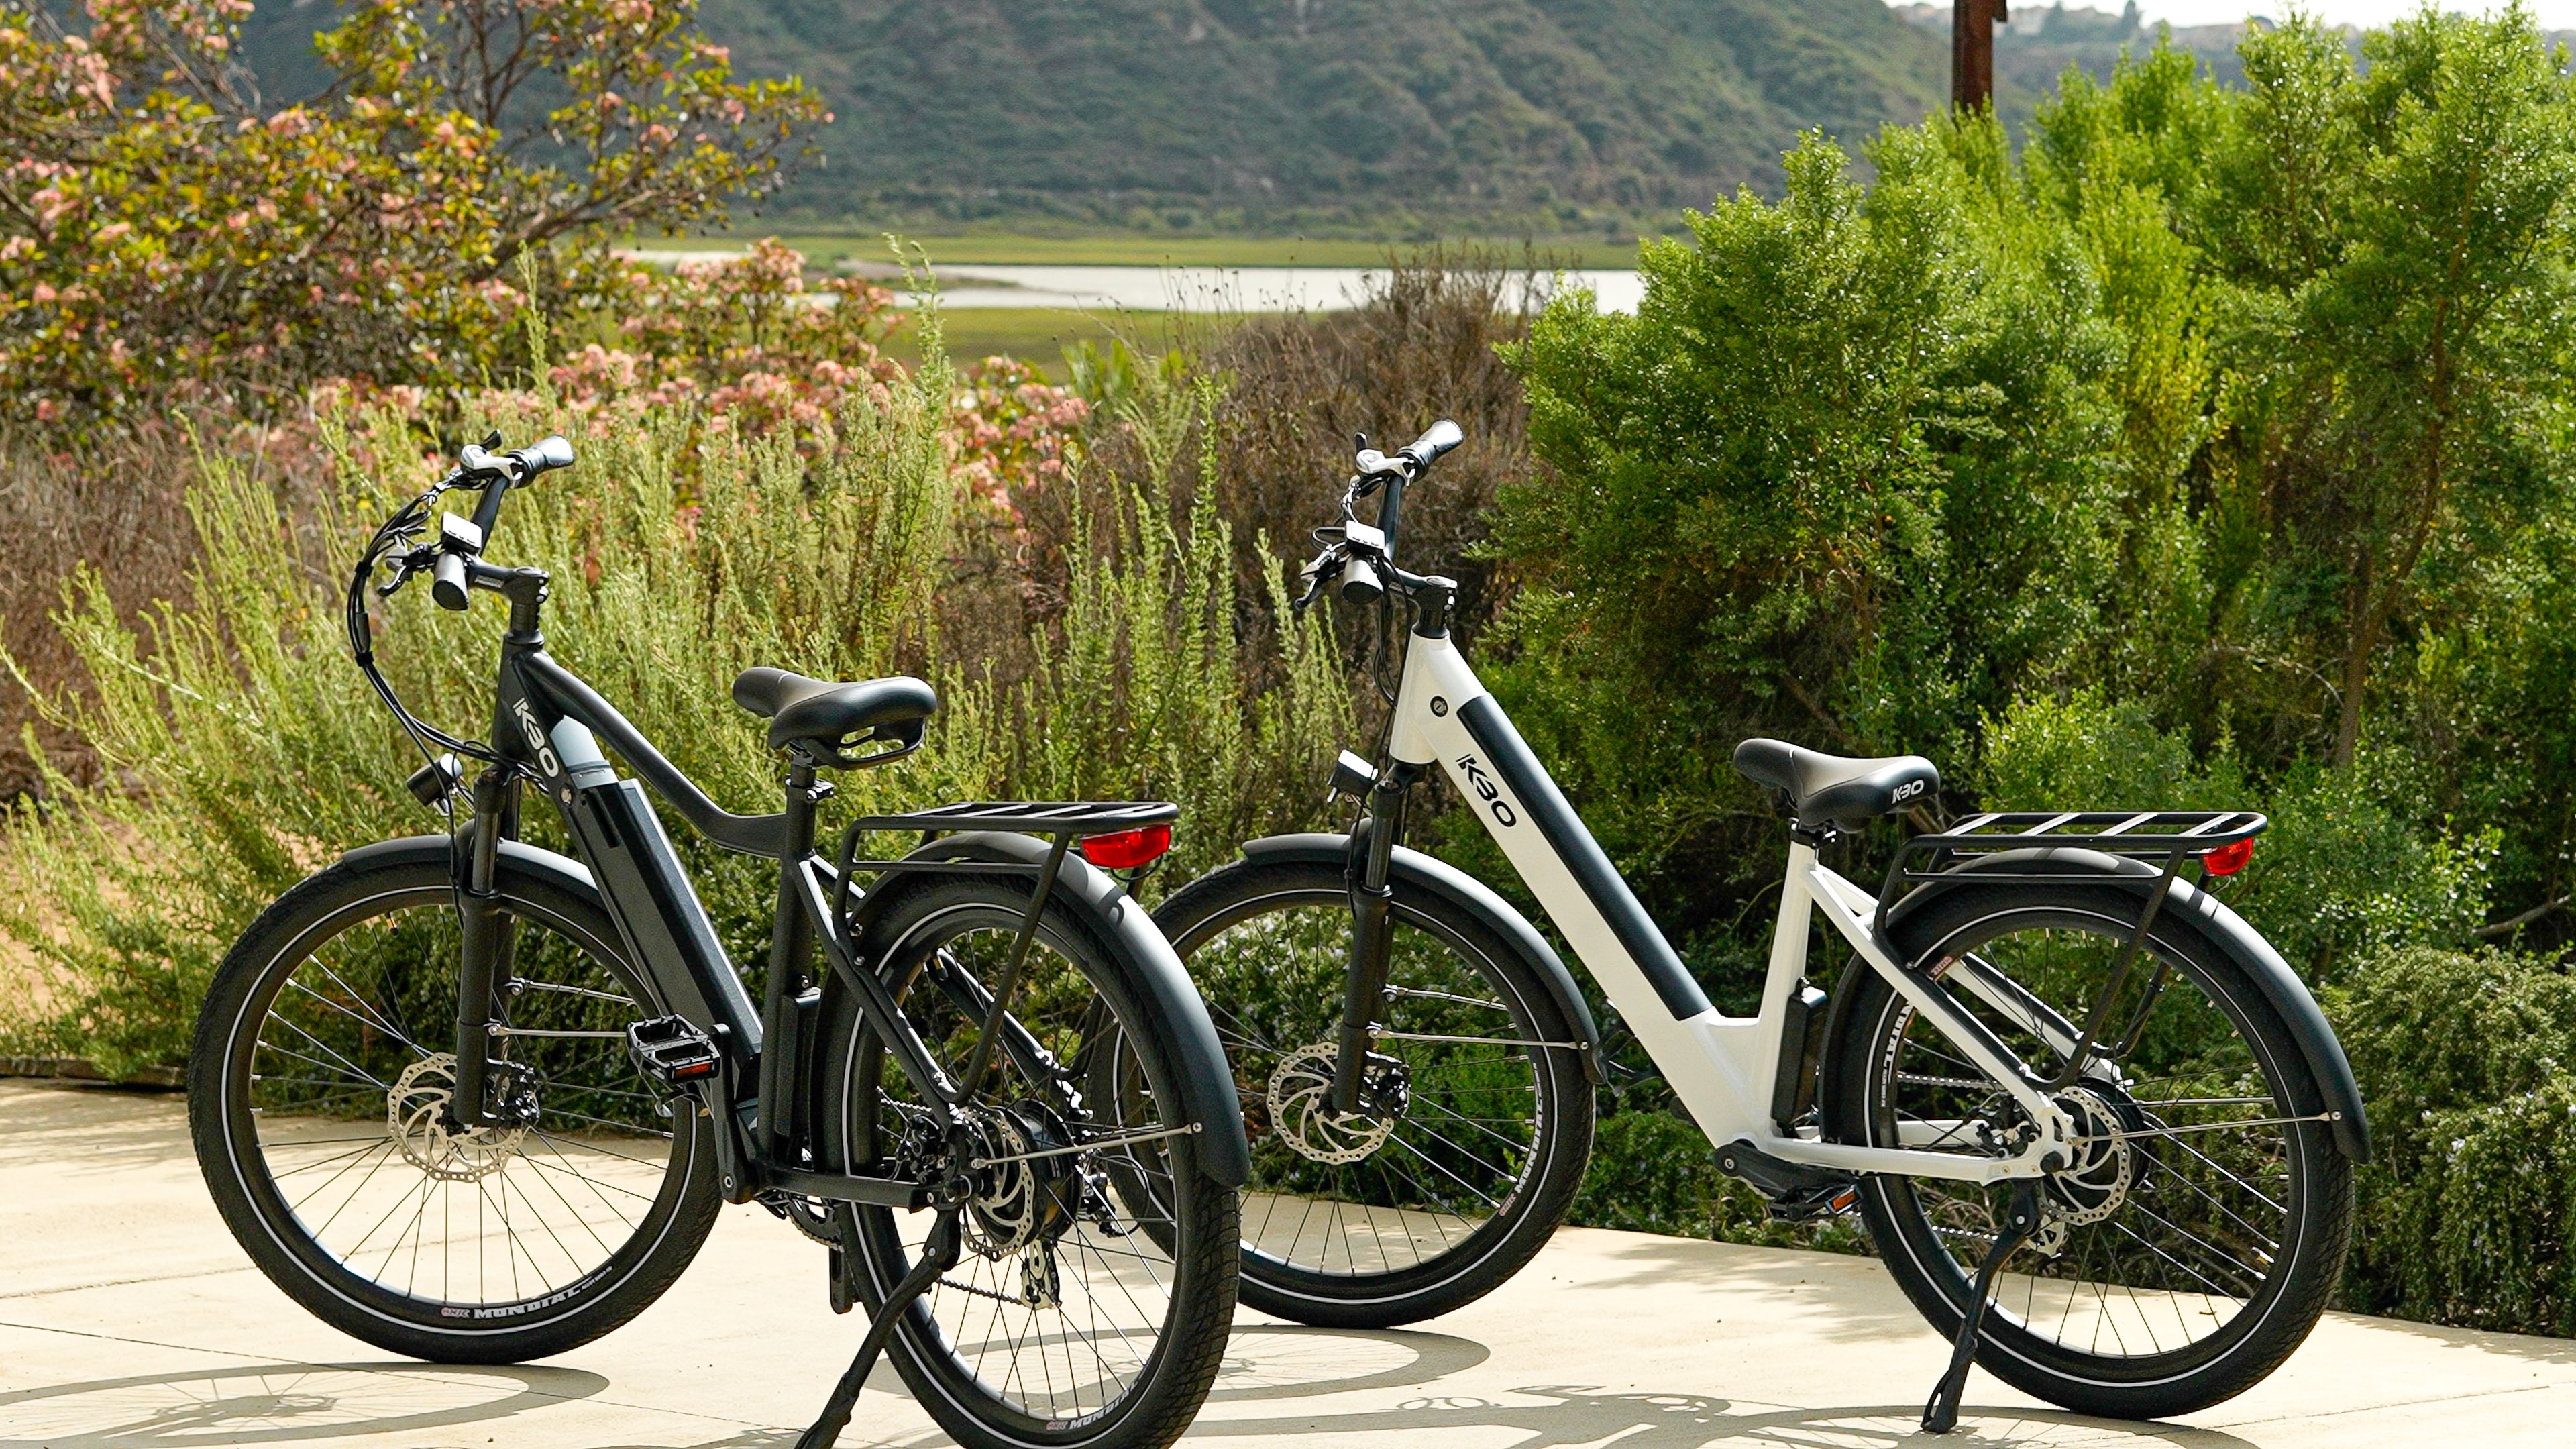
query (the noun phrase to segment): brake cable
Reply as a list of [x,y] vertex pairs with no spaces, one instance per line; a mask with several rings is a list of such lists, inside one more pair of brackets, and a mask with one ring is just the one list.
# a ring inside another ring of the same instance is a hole
[[380,526],[355,567],[346,593],[344,623],[353,658],[373,689],[427,761],[435,768],[441,750],[491,763],[502,763],[500,755],[488,745],[454,736],[414,716],[376,665],[373,648],[373,630],[366,595],[378,564],[400,551],[394,578],[377,590],[378,597],[390,597],[416,574],[427,570],[437,549],[412,546],[427,526],[440,496],[466,482],[468,475],[462,468],[443,478],[398,510]]

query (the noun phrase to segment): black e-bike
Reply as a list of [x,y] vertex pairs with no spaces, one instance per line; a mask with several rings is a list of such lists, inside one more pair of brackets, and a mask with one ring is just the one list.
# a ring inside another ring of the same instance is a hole
[[[750,817],[723,811],[543,645],[547,574],[483,557],[506,493],[574,460],[562,438],[502,454],[495,436],[382,526],[350,578],[346,624],[360,669],[431,761],[409,783],[453,828],[353,849],[261,912],[220,966],[198,1024],[190,1071],[191,1125],[204,1176],[231,1230],[264,1272],[310,1312],[379,1348],[440,1362],[512,1362],[568,1350],[625,1322],[668,1287],[699,1248],[722,1202],[759,1202],[828,1248],[832,1306],[872,1315],[859,1353],[804,1443],[829,1445],[880,1350],[946,1432],[973,1446],[1161,1446],[1185,1428],[1217,1371],[1235,1300],[1238,1195],[1249,1161],[1231,1080],[1211,1023],[1171,949],[1109,871],[1144,865],[1169,845],[1170,804],[983,802],[849,820],[828,863],[815,851],[827,769],[881,764],[918,748],[936,699],[917,679],[833,683],[755,667],[732,686],[786,760],[784,809]],[[487,590],[508,603],[489,743],[450,736],[410,714],[374,663],[368,591],[389,595],[422,572],[448,610]],[[776,913],[759,1000],[733,966],[645,791],[611,764],[603,743],[693,827],[724,847],[780,861]],[[556,809],[577,860],[520,840],[521,800],[532,789]],[[864,847],[877,831],[918,836],[908,855],[872,860]],[[449,490],[481,491],[471,518],[438,507]]]
[[[1715,1008],[1458,650],[1447,626],[1454,583],[1396,565],[1402,491],[1462,438],[1446,421],[1393,455],[1362,447],[1304,597],[1335,585],[1348,606],[1409,610],[1389,731],[1377,762],[1343,754],[1333,786],[1362,805],[1350,834],[1272,837],[1167,899],[1156,915],[1210,1001],[1253,1129],[1254,1175],[1244,1201],[1243,1296],[1250,1306],[1309,1323],[1383,1326],[1451,1310],[1507,1280],[1544,1244],[1583,1179],[1602,1037],[1550,942],[1480,882],[1401,843],[1407,799],[1437,771],[1491,836],[1732,1174],[1755,1185],[1784,1219],[1858,1211],[1890,1273],[1955,1351],[1924,1424],[1949,1429],[1970,1359],[2030,1394],[2089,1413],[2152,1418],[2202,1408],[2259,1382],[2303,1340],[2333,1289],[2351,1232],[2352,1164],[2367,1155],[2367,1123],[2352,1073],[2316,1002],[2271,946],[2205,888],[2242,865],[2266,819],[2245,811],[1986,813],[1911,836],[1876,892],[1847,881],[1819,856],[1836,836],[1937,800],[1938,771],[1921,757],[1846,759],[1757,738],[1737,748],[1734,766],[1784,808],[1789,849],[1759,1012],[1735,1017]],[[1815,917],[1852,952],[1829,991],[1805,980]]]

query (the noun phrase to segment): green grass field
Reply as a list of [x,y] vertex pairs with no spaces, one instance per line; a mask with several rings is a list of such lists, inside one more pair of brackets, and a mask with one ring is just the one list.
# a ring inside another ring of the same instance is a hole
[[[1036,366],[1055,382],[1065,382],[1064,348],[1086,341],[1104,345],[1115,336],[1153,356],[1168,350],[1183,333],[1202,333],[1209,325],[1224,325],[1225,319],[1185,314],[1117,314],[1041,308],[953,309],[942,314],[944,352],[960,367],[999,353]],[[907,325],[893,337],[887,351],[906,364],[918,363],[922,353],[917,329]]]

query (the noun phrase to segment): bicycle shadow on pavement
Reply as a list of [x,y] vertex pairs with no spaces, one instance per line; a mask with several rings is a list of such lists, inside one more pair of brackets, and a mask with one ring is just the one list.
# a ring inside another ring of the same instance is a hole
[[[1425,1396],[1388,1407],[1319,1412],[1272,1419],[1202,1417],[1190,1433],[1192,1440],[1329,1436],[1338,1442],[1384,1434],[1390,1443],[1444,1430],[1483,1430],[1471,1441],[1521,1449],[1616,1443],[1620,1449],[1696,1449],[1713,1444],[1811,1446],[1823,1442],[1863,1449],[1917,1440],[1954,1449],[2041,1449],[2052,1444],[2171,1446],[2175,1449],[2255,1449],[2251,1442],[2223,1432],[2181,1425],[2107,1420],[2048,1410],[1966,1406],[1954,1434],[1936,1441],[1920,1434],[1920,1405],[1886,1405],[1806,1409],[1736,1404],[1724,1398],[1684,1393],[1601,1392],[1586,1386],[1538,1385],[1506,1391],[1533,1402],[1502,1402],[1478,1396]],[[1523,1437],[1498,1442],[1491,1430],[1519,1430]]]
[[[1190,1439],[1295,1439],[1304,1435],[1351,1442],[1373,1435],[1400,1442],[1465,1427],[1480,1444],[1494,1444],[1494,1430],[1521,1431],[1506,1449],[1615,1443],[1622,1449],[1698,1449],[1706,1444],[1842,1444],[1857,1449],[1928,1439],[1921,1431],[1922,1405],[1857,1405],[1853,1408],[1780,1408],[1681,1392],[1603,1392],[1587,1385],[1533,1385],[1507,1390],[1520,1404],[1474,1395],[1424,1395],[1381,1408],[1330,1408],[1269,1418],[1232,1418],[1219,1410],[1190,1427]],[[1334,1395],[1382,1387],[1421,1387],[1490,1359],[1487,1346],[1443,1333],[1342,1328],[1251,1328],[1234,1329],[1237,1344],[1207,1405]],[[2051,1443],[2188,1449],[2255,1449],[2245,1438],[2180,1423],[2135,1423],[2035,1408],[1981,1408],[1971,1402],[1941,1449],[2038,1449]],[[1372,1350],[1384,1365],[1356,1377],[1297,1377],[1300,1364],[1343,1366]]]
[[1479,1366],[1491,1356],[1488,1346],[1458,1336],[1414,1330],[1361,1330],[1318,1328],[1287,1324],[1245,1324],[1234,1328],[1217,1380],[1208,1397],[1209,1404],[1293,1398],[1426,1384]]
[[217,1446],[287,1444],[481,1423],[592,1396],[609,1386],[609,1380],[595,1372],[557,1367],[432,1365],[403,1361],[372,1364],[275,1363],[138,1375],[0,1393],[0,1449],[127,1449],[157,1445]]

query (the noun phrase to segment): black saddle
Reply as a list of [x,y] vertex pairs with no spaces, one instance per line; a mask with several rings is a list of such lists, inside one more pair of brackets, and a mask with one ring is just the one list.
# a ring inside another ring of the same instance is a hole
[[1855,821],[1895,814],[1918,803],[1928,803],[1940,787],[1937,767],[1921,757],[1847,758],[1812,751],[1772,739],[1756,738],[1741,742],[1732,758],[1736,770],[1759,785],[1787,794],[1793,815],[1805,821]]
[[[915,678],[900,676],[857,682],[819,680],[768,667],[755,667],[738,674],[731,691],[735,702],[750,713],[772,720],[767,739],[772,750],[803,743],[821,764],[854,765],[892,757],[918,746],[938,702],[931,686]],[[847,753],[858,746],[877,741],[891,742],[900,748],[864,758]]]

